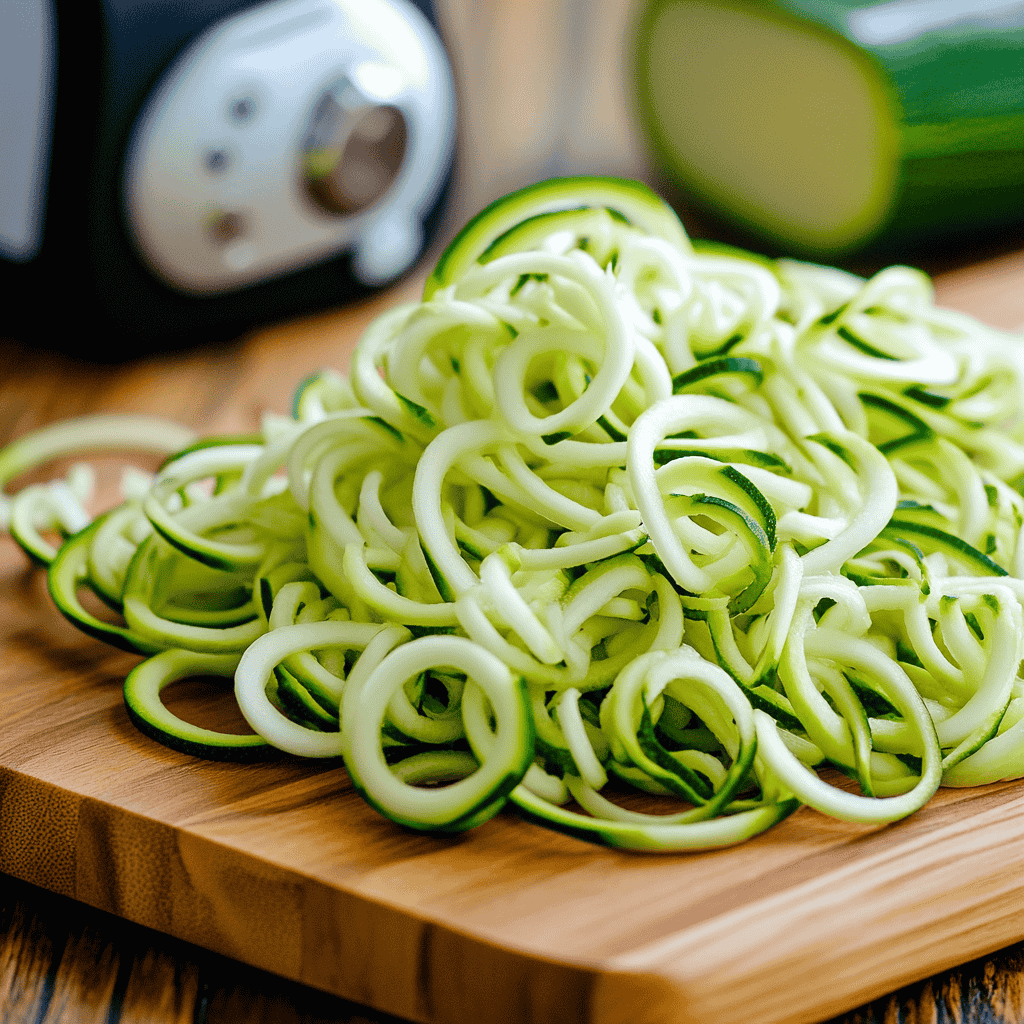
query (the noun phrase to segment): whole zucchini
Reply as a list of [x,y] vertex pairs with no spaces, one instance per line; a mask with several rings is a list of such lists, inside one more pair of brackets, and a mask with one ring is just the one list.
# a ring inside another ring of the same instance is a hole
[[1024,4],[1009,0],[890,0],[880,3],[847,0],[651,0],[639,17],[636,44],[636,98],[641,121],[662,167],[700,203],[794,253],[833,257],[873,241],[913,243],[957,231],[1024,220]]

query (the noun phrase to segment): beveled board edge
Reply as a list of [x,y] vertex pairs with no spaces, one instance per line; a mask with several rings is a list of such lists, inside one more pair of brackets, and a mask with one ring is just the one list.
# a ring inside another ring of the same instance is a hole
[[262,969],[383,1011],[426,1024],[449,1021],[507,1024],[510,1020],[560,1024],[590,1020],[590,995],[596,975],[592,969],[569,963],[554,963],[494,944],[271,863],[184,827],[178,827],[0,766],[0,871],[115,915]]
[[168,824],[4,767],[0,771],[0,870],[147,927],[368,1006],[426,1024],[449,1022],[493,1024],[686,1024],[761,1021],[767,1024],[807,1024],[846,1011],[888,991],[1024,938],[1024,788],[1003,786],[930,827],[902,829],[891,845],[867,837],[864,856],[689,926],[687,922],[646,944],[595,963],[557,962],[516,950],[247,854],[190,828]]

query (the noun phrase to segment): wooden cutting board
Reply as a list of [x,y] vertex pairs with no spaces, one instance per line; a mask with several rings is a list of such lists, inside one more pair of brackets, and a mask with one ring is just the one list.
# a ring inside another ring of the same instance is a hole
[[[910,982],[1024,938],[1024,782],[943,792],[915,817],[884,829],[836,823],[806,809],[746,845],[703,855],[638,855],[605,850],[522,821],[509,812],[462,837],[411,835],[377,816],[354,794],[340,765],[293,760],[243,766],[204,762],[166,750],[136,733],[122,708],[121,681],[136,660],[83,637],[54,613],[41,576],[6,539],[0,554],[0,870],[248,963],[413,1020],[457,1024],[673,1024],[819,1021]],[[8,434],[71,411],[147,409],[215,429],[246,426],[263,403],[282,408],[290,388],[311,366],[338,361],[364,325],[382,302],[258,334],[230,353],[161,359],[123,371],[101,371],[30,359],[11,372],[0,391]],[[1024,323],[1024,257],[1017,254],[939,280],[942,300],[1007,329]],[[228,695],[185,686],[174,705],[208,724],[232,718]],[[50,404],[55,372],[63,375],[60,409]]]

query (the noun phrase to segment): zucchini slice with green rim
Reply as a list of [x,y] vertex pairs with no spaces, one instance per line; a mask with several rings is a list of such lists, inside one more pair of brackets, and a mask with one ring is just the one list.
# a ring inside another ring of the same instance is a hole
[[801,804],[793,799],[746,809],[714,819],[660,825],[656,823],[645,825],[595,818],[549,803],[521,785],[512,792],[511,800],[520,814],[547,827],[584,841],[621,849],[668,853],[716,849],[733,845],[761,833],[794,812]]
[[1007,571],[986,555],[955,535],[931,525],[893,518],[881,532],[878,538],[895,541],[910,540],[927,554],[939,550],[972,572],[982,575],[1005,576],[1009,575]]
[[122,649],[135,653],[152,654],[167,646],[128,627],[105,622],[86,610],[79,599],[78,590],[83,586],[91,588],[88,569],[88,553],[93,537],[106,517],[100,516],[84,529],[64,542],[48,569],[47,578],[48,589],[55,606],[70,622],[88,635]]
[[693,390],[702,390],[723,377],[742,380],[750,386],[755,388],[762,382],[764,375],[762,367],[756,360],[745,357],[722,357],[704,360],[690,369],[675,376],[672,380],[672,388],[674,395]]
[[170,748],[192,756],[221,761],[247,761],[273,759],[280,756],[280,751],[258,735],[228,733],[207,729],[188,722],[173,714],[162,701],[161,692],[170,684],[187,678],[203,676],[219,676],[232,679],[239,660],[239,654],[218,655],[171,649],[157,654],[143,662],[130,672],[124,683],[124,701],[129,718],[143,734]]
[[[428,636],[409,641],[390,652],[362,684],[349,728],[347,712],[344,742],[344,761],[354,785],[370,805],[392,820],[413,829],[431,831],[460,831],[474,826],[497,812],[529,768],[535,753],[533,724],[526,684],[495,656],[466,638],[450,636]],[[467,736],[481,767],[471,775],[440,789],[417,789],[407,785],[387,768],[380,742],[380,729],[394,692],[419,673],[440,667],[455,669],[473,681],[463,694],[463,717],[467,718],[467,702],[476,696],[480,730],[471,728],[467,719]],[[492,733],[483,708],[484,700],[493,711],[498,730]]]
[[689,250],[689,241],[676,215],[666,203],[646,186],[632,180],[585,176],[551,179],[527,187],[495,201],[470,220],[456,236],[439,259],[424,288],[423,301],[429,301],[436,292],[457,280],[504,234],[527,219],[545,213],[593,207],[615,210],[639,228],[670,241],[684,250]]

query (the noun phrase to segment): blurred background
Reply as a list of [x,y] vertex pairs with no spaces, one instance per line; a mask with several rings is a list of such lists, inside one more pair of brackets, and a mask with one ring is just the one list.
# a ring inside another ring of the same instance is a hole
[[459,222],[488,202],[513,189],[547,177],[571,174],[606,174],[650,180],[652,174],[641,132],[633,113],[630,51],[640,4],[637,0],[566,0],[532,5],[516,0],[491,0],[477,4],[466,0],[438,0],[440,24],[451,53],[460,100],[459,162],[454,219]]
[[654,185],[679,211],[691,235],[727,241],[773,255],[799,255],[868,272],[897,260],[912,261],[934,272],[1021,245],[1024,216],[1024,3],[1016,0],[568,0],[527,9],[515,0],[478,4],[441,0],[438,10],[456,70],[460,99],[460,212],[467,213],[510,189],[551,174],[604,173],[638,177]]
[[518,0],[281,0],[271,4],[246,0],[5,0],[0,11],[0,287],[11,296],[6,330],[19,340],[83,354],[56,309],[42,323],[37,313],[58,283],[67,315],[100,324],[109,339],[88,358],[117,359],[123,351],[149,351],[235,337],[248,327],[355,300],[427,269],[447,241],[482,206],[509,191],[554,175],[607,174],[644,179],[674,204],[692,236],[837,264],[865,273],[899,260],[935,273],[1020,249],[1024,216],[1024,1],[1012,0],[564,0],[534,5]]

